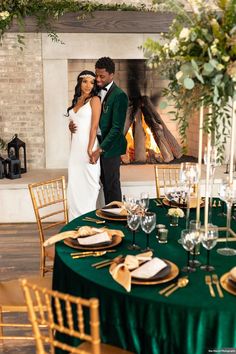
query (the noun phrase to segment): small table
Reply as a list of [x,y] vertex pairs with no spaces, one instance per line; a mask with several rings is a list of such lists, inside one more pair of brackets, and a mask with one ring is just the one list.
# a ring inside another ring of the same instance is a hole
[[[215,288],[216,298],[212,298],[204,279],[206,273],[199,269],[193,273],[189,274],[189,285],[185,288],[177,291],[168,297],[162,296],[157,292],[169,284],[163,284],[151,286],[133,285],[130,294],[113,280],[109,272],[109,268],[95,269],[91,264],[110,257],[121,254],[137,254],[137,251],[128,251],[127,246],[131,243],[132,235],[125,222],[107,222],[105,223],[109,228],[120,229],[126,234],[122,243],[116,247],[118,253],[111,253],[99,258],[91,257],[73,260],[69,254],[74,251],[62,242],[56,243],[56,251],[53,278],[53,289],[70,294],[87,298],[98,297],[100,304],[100,320],[101,338],[104,343],[113,344],[138,354],[206,354],[209,349],[236,348],[236,297],[224,291],[224,298],[219,298]],[[156,231],[151,234],[150,244],[154,251],[155,256],[172,261],[181,269],[187,262],[186,252],[177,241],[180,236],[181,229],[185,229],[185,219],[180,219],[179,227],[170,227],[166,207],[157,207],[152,199],[149,210],[157,212],[157,223],[165,224],[169,228],[168,244],[159,244],[155,237]],[[219,243],[211,252],[210,262],[215,266],[215,271],[219,277],[236,265],[236,257],[225,257],[217,254],[216,249],[223,244]],[[79,217],[64,227],[62,231],[72,230],[81,225],[101,226],[82,221],[83,217]],[[219,208],[213,208],[213,222],[220,226],[225,226],[226,218],[218,216]],[[143,232],[139,231],[136,236],[136,241],[141,247],[145,246],[146,238]],[[201,253],[198,258],[202,263],[206,263],[206,250],[201,247]],[[195,210],[191,210],[190,219],[194,219]],[[95,217],[95,211],[85,215]],[[236,229],[236,224],[233,220],[231,228]],[[200,216],[203,218],[203,208]]]

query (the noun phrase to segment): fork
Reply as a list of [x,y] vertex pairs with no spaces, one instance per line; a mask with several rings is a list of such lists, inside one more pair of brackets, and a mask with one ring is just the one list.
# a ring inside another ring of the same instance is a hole
[[210,275],[206,275],[205,277],[205,281],[206,285],[210,286],[209,287],[210,295],[213,297],[215,297],[215,293],[213,287],[212,288],[212,283]]
[[213,274],[212,277],[212,281],[215,286],[216,284],[216,286],[218,293],[219,297],[223,298],[224,296],[224,295],[221,289],[219,282],[218,276],[217,274]]

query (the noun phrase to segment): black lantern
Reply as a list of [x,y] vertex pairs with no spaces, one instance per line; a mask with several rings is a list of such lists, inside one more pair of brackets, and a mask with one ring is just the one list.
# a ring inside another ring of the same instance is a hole
[[19,159],[13,158],[6,158],[4,162],[4,173],[6,178],[12,179],[21,178],[21,164]]
[[21,160],[20,158],[20,154],[22,154],[22,149],[23,151],[23,167],[21,167],[21,173],[23,173],[27,172],[26,161],[26,150],[25,143],[21,140],[18,137],[16,133],[12,141],[8,143],[8,155],[10,159],[14,158],[17,160]]
[[5,175],[4,169],[5,161],[0,155],[0,179],[2,179],[6,176]]

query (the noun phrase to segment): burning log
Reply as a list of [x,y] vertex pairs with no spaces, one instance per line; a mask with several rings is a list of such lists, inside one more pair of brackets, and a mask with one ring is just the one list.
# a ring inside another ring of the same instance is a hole
[[172,134],[169,130],[160,116],[156,110],[149,97],[147,96],[141,96],[141,109],[146,123],[150,128],[152,132],[154,138],[160,150],[163,157],[164,162],[169,162],[175,158],[173,157],[180,158],[182,155],[181,147],[178,143]]

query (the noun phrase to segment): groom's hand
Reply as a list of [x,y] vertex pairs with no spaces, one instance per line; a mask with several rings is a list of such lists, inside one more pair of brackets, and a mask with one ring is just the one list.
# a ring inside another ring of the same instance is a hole
[[102,150],[103,149],[99,148],[95,150],[92,155],[92,158],[94,162],[95,164],[99,158],[102,151]]
[[77,129],[77,127],[75,123],[71,120],[69,124],[69,130],[72,132],[70,133],[75,133]]

